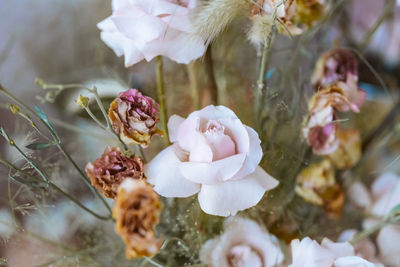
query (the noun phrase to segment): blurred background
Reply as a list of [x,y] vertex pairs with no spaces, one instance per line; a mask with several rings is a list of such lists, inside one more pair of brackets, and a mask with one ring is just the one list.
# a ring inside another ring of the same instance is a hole
[[[51,103],[41,104],[47,93],[35,84],[35,78],[40,78],[49,83],[81,83],[91,86],[96,85],[106,106],[120,91],[135,87],[150,96],[156,97],[154,63],[141,62],[130,68],[124,68],[123,58],[118,58],[100,39],[96,24],[111,14],[111,0],[0,0],[0,84],[30,106],[39,105],[53,121],[69,152],[82,169],[87,162],[98,157],[110,141],[109,137],[97,127],[75,103],[76,96],[81,93],[80,89],[63,92]],[[304,145],[298,137],[300,124],[307,110],[307,100],[312,93],[309,79],[316,60],[321,53],[336,46],[344,46],[359,52],[360,87],[367,91],[369,101],[362,110],[362,115],[351,118],[352,123],[363,129],[363,137],[367,138],[379,125],[396,104],[400,79],[400,1],[354,0],[350,1],[327,1],[336,7],[329,11],[324,22],[300,38],[278,37],[275,43],[270,64],[269,93],[268,103],[273,115],[268,127],[272,129],[277,127],[288,134],[275,133],[276,142],[268,148],[266,155],[268,168],[277,177],[282,176],[282,172],[289,164],[283,160],[294,156],[287,154],[289,150],[295,151]],[[132,266],[132,262],[124,261],[124,245],[113,229],[113,223],[98,220],[84,212],[59,195],[49,191],[41,192],[16,184],[8,178],[9,170],[0,165],[0,250],[1,264],[9,266],[110,266],[117,261],[119,266]],[[245,18],[238,18],[213,44],[213,51],[217,81],[220,92],[220,103],[231,107],[246,124],[252,125],[252,110],[250,106],[257,67],[257,51],[247,40],[246,33],[249,21]],[[43,164],[58,185],[77,197],[89,207],[105,212],[78,176],[76,171],[54,150],[34,152],[24,149]],[[165,60],[165,72],[168,113],[187,116],[195,107],[189,82],[191,78],[188,67]],[[38,139],[29,125],[4,107],[9,100],[1,96],[0,123],[22,148]],[[384,152],[376,152],[368,159],[373,163],[363,170],[364,174],[372,177],[384,169],[398,170],[395,160],[399,151],[399,141],[396,135],[390,138],[390,147]],[[201,59],[194,63],[198,86],[201,90],[200,102],[203,107],[209,99],[206,81]],[[0,142],[0,155],[20,166],[24,166],[24,162],[3,138]],[[161,147],[161,139],[156,137],[151,149],[145,152],[150,159]],[[396,130],[397,118],[387,123],[386,131]],[[285,122],[286,117],[282,115],[292,107],[290,123]]]

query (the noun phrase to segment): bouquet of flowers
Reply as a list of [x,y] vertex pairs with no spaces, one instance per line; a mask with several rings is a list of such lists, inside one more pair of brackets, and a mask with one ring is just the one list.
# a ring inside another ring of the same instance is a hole
[[[3,115],[0,130],[7,152],[0,156],[9,207],[0,210],[1,231],[9,237],[28,235],[51,247],[57,247],[40,266],[113,266],[308,267],[347,267],[400,266],[400,179],[398,175],[399,116],[398,87],[400,76],[397,66],[400,61],[400,1],[285,0],[112,0],[112,15],[97,24],[101,39],[117,56],[122,57],[127,71],[141,63],[146,69],[141,75],[152,81],[119,86],[99,80],[83,80],[72,83],[53,83],[37,78],[35,82],[45,93],[38,97],[42,104],[24,102],[5,86],[1,85]],[[68,105],[85,117],[84,121],[68,114],[70,122],[55,117],[43,107],[45,102],[67,101],[72,98],[74,103]],[[49,228],[58,229],[57,239],[44,233],[48,230],[41,220],[44,215],[50,221]],[[24,127],[15,135],[6,119]]]

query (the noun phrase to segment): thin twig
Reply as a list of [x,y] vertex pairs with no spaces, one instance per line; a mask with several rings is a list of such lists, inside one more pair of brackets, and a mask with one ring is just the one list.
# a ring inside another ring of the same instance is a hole
[[156,67],[157,85],[157,89],[158,99],[160,106],[160,116],[162,127],[163,132],[164,130],[164,136],[165,144],[166,146],[170,145],[168,129],[167,122],[167,118],[166,101],[164,80],[163,73],[163,64],[162,57],[157,55],[156,60]]

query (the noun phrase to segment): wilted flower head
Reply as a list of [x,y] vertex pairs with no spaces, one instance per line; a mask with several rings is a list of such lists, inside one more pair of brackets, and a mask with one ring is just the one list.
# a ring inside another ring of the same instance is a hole
[[296,0],[297,5],[297,9],[296,20],[310,27],[313,23],[321,18],[324,13],[325,9],[326,1],[324,0]]
[[171,116],[168,123],[170,140],[174,144],[161,151],[145,168],[145,173],[149,183],[153,184],[156,192],[165,197],[187,197],[198,193],[198,200],[203,211],[209,214],[223,216],[233,215],[240,211],[256,205],[261,199],[266,191],[275,187],[280,183],[258,166],[262,156],[261,142],[256,132],[248,126],[244,125],[232,110],[223,106],[214,106],[210,105],[198,111],[193,112],[185,119],[176,115]]
[[108,198],[115,198],[117,193],[118,188],[124,179],[129,178],[140,179],[144,177],[143,170],[144,165],[142,159],[133,155],[131,156],[126,156],[121,149],[108,146],[105,150],[101,157],[87,164],[85,170],[93,186]]
[[312,84],[317,91],[324,91],[327,93],[335,93],[340,94],[348,100],[346,101],[355,106],[350,108],[344,107],[340,110],[340,105],[336,108],[341,111],[348,111],[349,109],[358,112],[358,108],[362,105],[365,99],[366,95],[364,91],[358,88],[358,80],[357,59],[352,53],[344,49],[334,49],[323,54],[318,60],[311,79]]
[[125,179],[121,186],[119,187],[115,205],[113,209],[113,216],[116,221],[116,231],[123,239],[126,244],[126,258],[133,258],[147,256],[152,256],[158,252],[161,245],[161,241],[155,237],[154,228],[159,221],[159,217],[161,210],[161,204],[159,200],[159,196],[153,191],[152,187],[143,180]]
[[309,114],[305,119],[303,123],[302,130],[302,136],[307,142],[307,144],[313,148],[313,153],[319,155],[324,155],[329,154],[336,150],[338,146],[338,141],[336,138],[337,123],[335,120],[334,110],[331,103],[329,98],[325,97],[321,97],[321,94],[316,94],[310,99],[309,104]]
[[349,242],[335,243],[327,238],[322,239],[321,245],[307,237],[301,240],[296,239],[291,242],[292,254],[292,263],[289,267],[365,267],[375,267],[375,264],[355,255],[353,246]]
[[109,118],[111,121],[113,129],[120,137],[123,142],[128,145],[139,144],[145,147],[149,145],[151,137],[155,134],[161,134],[163,133],[156,128],[156,125],[159,120],[159,105],[155,100],[150,97],[141,95],[143,94],[135,89],[130,89],[124,92],[123,92],[111,103],[109,111]]
[[306,201],[316,205],[322,206],[332,217],[338,217],[341,213],[344,202],[344,192],[341,186],[336,182],[334,169],[329,160],[326,159],[319,163],[314,163],[301,171],[301,173],[297,176],[295,192]]
[[195,31],[192,22],[193,16],[192,11],[197,5],[197,0],[155,0],[151,1],[133,0],[128,1],[124,0],[113,0],[113,14],[98,24],[98,28],[103,31],[101,33],[101,38],[107,45],[111,47],[118,56],[125,55],[125,66],[130,66],[144,59],[149,61],[156,56],[161,55],[166,56],[177,62],[186,64],[195,59],[201,57],[204,53],[206,48],[203,39],[199,36],[194,34]]
[[339,141],[339,145],[337,149],[332,153],[327,156],[333,164],[334,164],[336,168],[342,170],[350,168],[356,164],[357,164],[360,159],[361,155],[361,139],[359,131],[354,129],[339,129],[336,134],[336,137]]
[[206,242],[202,247],[200,253],[200,257],[201,261],[211,267],[271,267],[276,266],[283,261],[283,254],[279,247],[279,243],[276,237],[270,234],[253,221],[239,217],[231,217],[225,221],[224,226],[225,230],[222,235]]

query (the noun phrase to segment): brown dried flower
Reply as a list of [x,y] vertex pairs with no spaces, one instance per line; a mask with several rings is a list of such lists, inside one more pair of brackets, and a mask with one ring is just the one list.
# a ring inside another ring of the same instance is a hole
[[130,89],[125,92],[123,92],[111,103],[109,111],[109,118],[111,121],[113,129],[120,137],[123,142],[128,145],[139,144],[146,148],[149,145],[151,137],[155,134],[164,134],[156,128],[156,125],[159,120],[159,104],[154,99],[142,95],[142,93],[135,89]]
[[108,198],[115,198],[119,186],[124,179],[129,178],[140,179],[144,177],[144,164],[142,159],[133,155],[131,156],[126,156],[120,148],[107,147],[101,157],[87,164],[85,169],[87,174],[90,179],[93,186]]
[[350,168],[357,164],[360,159],[361,155],[361,142],[360,131],[353,129],[339,129],[336,134],[338,141],[339,139],[339,145],[337,150],[333,153],[327,156],[333,164],[334,164],[336,168],[342,170]]
[[161,209],[161,205],[158,194],[152,189],[152,187],[143,180],[125,179],[121,186],[119,187],[115,205],[113,209],[113,216],[116,221],[116,231],[123,239],[126,244],[126,258],[132,258],[155,255],[159,250],[161,246],[161,240],[155,237],[154,227],[159,221],[159,217]]
[[344,191],[340,185],[336,181],[334,168],[332,164],[329,160],[326,159],[319,163],[315,163],[304,169],[301,172],[297,177],[297,184],[294,191],[306,201],[316,205],[323,206],[326,211],[333,217],[337,217],[340,216],[344,202]]

